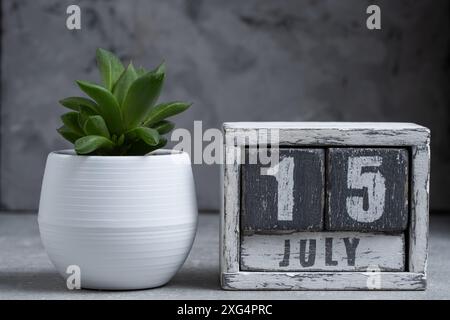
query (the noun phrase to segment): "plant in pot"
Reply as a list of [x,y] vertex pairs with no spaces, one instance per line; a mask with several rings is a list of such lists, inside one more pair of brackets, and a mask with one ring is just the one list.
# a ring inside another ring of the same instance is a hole
[[162,87],[165,75],[164,63],[152,71],[134,67],[131,62],[126,69],[118,58],[106,50],[97,49],[97,61],[103,85],[77,80],[78,86],[88,97],[69,97],[59,102],[71,110],[62,116],[63,126],[57,130],[64,138],[74,144],[74,150],[65,150],[53,152],[48,156],[42,185],[38,221],[42,241],[51,260],[60,274],[66,277],[68,267],[79,266],[81,287],[85,288],[118,290],[150,288],[163,285],[169,281],[183,264],[191,248],[195,236],[197,224],[197,210],[194,184],[189,155],[183,152],[162,149],[168,140],[163,136],[174,128],[174,124],[166,119],[186,110],[190,105],[183,102],[172,102],[155,105]]

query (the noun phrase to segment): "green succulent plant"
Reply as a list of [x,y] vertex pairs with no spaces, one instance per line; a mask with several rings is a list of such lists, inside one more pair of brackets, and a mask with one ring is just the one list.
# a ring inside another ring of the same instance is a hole
[[162,88],[165,76],[165,67],[164,62],[154,70],[148,71],[143,68],[135,68],[131,62],[126,69],[120,60],[111,52],[101,49],[97,49],[96,58],[102,81],[102,86],[86,81],[76,81],[81,90],[89,97],[69,97],[59,101],[63,106],[72,110],[60,116],[64,125],[57,130],[64,138],[74,144],[77,154],[86,155],[144,155],[165,146],[168,140],[163,136],[174,128],[174,123],[165,119],[185,111],[191,104],[177,101],[155,105],[157,101]]

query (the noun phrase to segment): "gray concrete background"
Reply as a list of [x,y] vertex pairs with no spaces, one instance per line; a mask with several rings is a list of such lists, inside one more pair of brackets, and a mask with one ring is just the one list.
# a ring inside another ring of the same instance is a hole
[[[158,1],[84,0],[2,0],[1,118],[1,171],[1,208],[8,210],[36,209],[46,155],[53,150],[69,147],[54,131],[60,124],[59,115],[64,111],[56,102],[61,98],[79,93],[74,83],[75,79],[98,80],[94,57],[95,48],[102,47],[115,51],[123,58],[148,66],[156,65],[164,58],[168,66],[168,76],[162,99],[194,101],[193,109],[177,118],[178,126],[191,129],[193,120],[203,120],[203,128],[220,127],[223,121],[283,121],[412,121],[432,128],[432,209],[450,209],[450,199],[446,193],[450,182],[449,113],[449,2],[445,0],[373,1],[350,0],[340,1],[258,0]],[[219,206],[219,170],[218,166],[194,165],[200,208],[217,210]],[[380,4],[382,12],[382,31],[368,31],[365,26],[365,8],[372,3]],[[82,31],[70,31],[65,28],[66,8],[70,4],[79,4],[82,10]]]

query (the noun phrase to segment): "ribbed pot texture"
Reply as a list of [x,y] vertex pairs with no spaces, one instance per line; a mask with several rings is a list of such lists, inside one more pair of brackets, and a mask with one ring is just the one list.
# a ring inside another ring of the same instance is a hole
[[74,265],[80,268],[81,288],[124,290],[149,288],[165,285],[175,274],[186,260],[195,236],[197,224],[197,209],[194,184],[189,155],[181,152],[171,153],[167,150],[163,150],[153,155],[141,156],[79,156],[70,150],[49,153],[47,160],[41,193],[38,221],[42,241],[50,259],[60,274],[65,278],[70,274],[66,273],[68,266]]

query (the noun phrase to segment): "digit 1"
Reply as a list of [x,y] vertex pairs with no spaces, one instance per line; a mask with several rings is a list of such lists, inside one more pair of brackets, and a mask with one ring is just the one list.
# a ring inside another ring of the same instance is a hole
[[294,193],[293,195],[294,187],[294,161],[293,157],[284,157],[280,162],[275,165],[268,168],[261,168],[260,175],[274,176],[277,182],[278,210],[278,221],[292,221],[293,219]]

